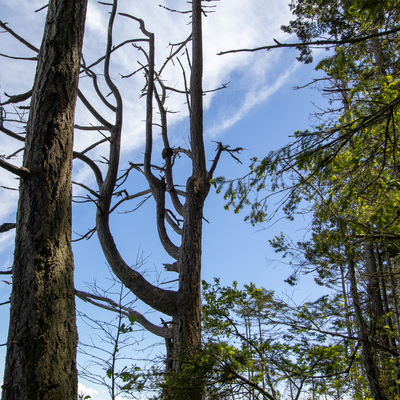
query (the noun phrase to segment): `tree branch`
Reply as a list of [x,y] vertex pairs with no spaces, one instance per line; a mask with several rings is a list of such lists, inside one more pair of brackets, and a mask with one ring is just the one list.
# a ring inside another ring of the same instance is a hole
[[230,53],[247,52],[254,52],[262,50],[266,50],[268,51],[272,49],[279,48],[288,47],[290,48],[297,47],[295,48],[302,47],[313,45],[321,46],[328,45],[333,45],[352,44],[361,42],[365,41],[369,39],[383,36],[395,33],[400,31],[400,28],[396,28],[391,30],[354,38],[350,39],[338,40],[319,40],[307,42],[299,43],[281,43],[274,39],[276,45],[263,46],[251,49],[239,49],[223,51],[216,55],[222,55]]
[[120,313],[128,317],[132,316],[136,318],[138,323],[146,329],[152,333],[158,336],[168,339],[172,338],[172,330],[167,327],[161,327],[154,324],[149,321],[140,313],[128,307],[123,306],[108,298],[96,295],[81,291],[75,290],[76,296],[82,300],[90,303],[104,309],[118,313]]
[[15,228],[16,227],[16,223],[2,223],[4,224],[0,225],[0,233],[3,233]]
[[29,179],[32,175],[32,173],[26,168],[22,166],[23,167],[17,167],[12,164],[9,163],[0,158],[0,167],[24,179]]
[[9,33],[19,41],[34,52],[39,53],[39,49],[34,46],[17,34],[11,29],[7,27],[6,23],[3,23],[1,20],[0,23],[0,27],[7,31]]

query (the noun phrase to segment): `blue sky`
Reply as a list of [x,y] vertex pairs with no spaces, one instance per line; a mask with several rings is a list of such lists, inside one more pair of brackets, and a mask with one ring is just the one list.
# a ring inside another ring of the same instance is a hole
[[[293,86],[306,84],[317,75],[312,65],[305,66],[297,63],[295,50],[287,50],[217,56],[218,51],[236,48],[248,48],[272,43],[273,38],[283,41],[295,40],[280,32],[280,25],[289,22],[288,0],[220,0],[215,11],[204,20],[204,89],[212,89],[231,81],[228,89],[205,95],[205,137],[208,161],[213,159],[216,144],[211,141],[220,141],[233,147],[242,147],[246,149],[241,155],[242,165],[225,154],[215,174],[233,178],[247,174],[251,156],[261,157],[286,143],[294,131],[309,128],[313,121],[308,115],[316,110],[311,102],[322,103],[321,97],[317,90],[310,88],[294,91]],[[203,279],[210,282],[215,277],[221,278],[222,284],[229,285],[234,279],[241,284],[252,282],[280,293],[294,290],[282,281],[292,273],[290,267],[273,260],[278,258],[269,247],[268,240],[283,231],[295,237],[303,237],[307,221],[299,220],[294,224],[281,220],[267,230],[244,223],[245,212],[238,215],[223,209],[224,199],[212,190],[206,202],[203,244]],[[171,261],[158,242],[154,221],[154,204],[152,198],[134,213],[114,215],[112,225],[115,239],[122,254],[129,264],[134,264],[139,253],[145,257],[150,281],[175,279],[174,274],[163,272],[163,264]],[[120,11],[129,12],[145,20],[148,30],[155,32],[159,65],[168,51],[168,44],[184,40],[190,29],[186,15],[172,14],[159,7],[160,2],[168,7],[183,9],[187,7],[186,1],[170,0],[120,0]],[[121,81],[118,73],[127,73],[136,68],[130,52],[116,53],[112,74],[124,94],[125,103],[124,116],[125,121],[121,170],[131,160],[138,160],[142,151],[144,102],[139,99],[142,77]],[[0,0],[0,19],[9,23],[11,27],[39,48],[45,12],[33,13],[45,3],[37,0],[12,2]],[[96,280],[99,286],[108,286],[109,273],[96,237],[88,241],[81,241],[74,245],[76,272],[76,288],[85,290],[85,282]],[[0,57],[0,93],[4,102],[4,92],[15,94],[29,90],[34,74],[34,62],[17,63]],[[85,36],[84,53],[88,64],[100,56],[105,44],[106,9],[90,0]],[[171,95],[169,101],[170,109],[177,111],[170,120],[170,132],[173,144],[186,147],[188,131],[186,108],[183,97]],[[94,226],[94,209],[87,205],[75,205],[73,211],[73,230],[82,234]],[[0,223],[15,221],[16,193],[0,189]],[[13,232],[0,235],[0,265],[3,270],[12,265]],[[33,53],[3,33],[0,42],[0,53],[33,57]],[[116,42],[138,34],[135,24],[121,18],[116,28]],[[295,291],[298,302],[316,294],[311,279],[303,279]],[[164,77],[171,86],[182,84],[181,70],[177,68],[167,68]],[[74,178],[94,187],[90,173],[77,163],[74,167]],[[0,136],[1,154],[8,154],[19,147],[6,137]],[[75,142],[77,150],[86,147],[94,137],[77,132]],[[17,181],[5,171],[0,170],[1,185],[17,188]],[[10,291],[9,285],[0,281],[0,302],[7,301]],[[77,121],[82,124],[91,122],[90,117],[78,104]],[[95,312],[99,319],[103,315],[77,300],[77,307],[86,312]],[[7,324],[3,323],[0,330],[1,344],[6,342]],[[0,310],[2,321],[8,320],[8,309],[4,305]],[[94,400],[106,400],[107,396],[98,388]],[[80,323],[80,338],[85,338],[89,331]],[[143,180],[139,178],[132,183],[140,190],[144,188]],[[88,82],[84,80],[80,83],[81,90],[88,90]],[[178,173],[184,175],[185,165],[183,160]],[[0,347],[0,359],[4,358],[5,348]],[[74,187],[74,194],[83,195],[82,191]],[[16,158],[13,162],[17,165],[22,159]],[[4,370],[0,360],[0,376]],[[134,203],[124,209],[134,208]],[[87,388],[91,387],[89,383],[83,382]]]

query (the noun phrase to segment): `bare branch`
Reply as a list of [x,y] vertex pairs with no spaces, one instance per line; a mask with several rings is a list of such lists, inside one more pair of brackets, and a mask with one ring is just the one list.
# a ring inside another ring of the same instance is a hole
[[95,175],[97,183],[99,187],[103,184],[103,179],[102,174],[99,168],[95,163],[95,162],[85,155],[79,152],[73,151],[73,156],[74,160],[76,158],[84,162],[91,168]]
[[80,241],[84,239],[90,239],[96,231],[96,229],[95,228],[91,228],[86,234],[82,235],[76,232],[74,232],[76,235],[81,236],[77,239],[70,240],[73,242],[77,242]]
[[251,49],[239,49],[223,51],[216,55],[222,55],[230,53],[247,52],[254,52],[262,50],[266,50],[268,51],[272,49],[279,48],[287,47],[291,48],[296,47],[296,48],[314,45],[318,46],[331,45],[335,45],[352,44],[362,42],[374,38],[389,35],[400,31],[400,28],[396,28],[391,30],[382,32],[378,32],[373,34],[348,39],[340,40],[319,40],[307,42],[297,43],[281,43],[274,39],[276,45],[263,46]]
[[0,158],[0,167],[1,167],[10,172],[24,179],[29,179],[32,175],[32,174],[27,168],[23,167],[17,167],[12,164],[9,163]]
[[78,90],[78,97],[86,107],[91,114],[102,124],[109,130],[111,130],[113,126],[113,125],[103,118],[94,108],[86,98],[80,90]]
[[19,141],[24,142],[25,142],[25,138],[17,134],[2,126],[0,126],[0,131],[13,138]]
[[32,89],[27,92],[22,94],[9,96],[6,92],[5,95],[10,98],[5,102],[3,103],[0,103],[0,105],[4,105],[12,103],[13,104],[17,103],[22,102],[28,99],[32,96]]
[[96,93],[100,99],[110,110],[114,112],[116,111],[116,107],[109,102],[108,101],[104,96],[100,90],[98,86],[97,78],[97,74],[96,74],[87,68],[86,67],[82,67],[86,73],[88,77],[92,78],[93,86],[94,88]]
[[99,198],[98,192],[97,194],[94,190],[91,189],[87,186],[81,183],[80,183],[73,181],[72,180],[72,184],[74,184],[83,188],[93,195],[94,197]]
[[175,262],[171,264],[165,263],[163,264],[166,270],[169,271],[174,272],[178,272],[179,274],[179,266],[177,262]]
[[120,313],[128,317],[132,316],[136,318],[138,323],[146,329],[152,333],[163,338],[172,339],[172,330],[167,327],[161,327],[154,324],[149,321],[140,313],[128,307],[123,306],[108,298],[76,290],[75,289],[75,293],[77,297],[84,301],[95,305],[98,307],[111,311],[115,312]]
[[216,142],[218,143],[217,152],[207,176],[208,181],[210,181],[216,168],[222,152],[224,151],[228,152],[231,156],[233,158],[239,163],[242,164],[242,163],[239,158],[234,155],[234,153],[239,153],[244,150],[243,148],[239,147],[238,147],[234,149],[230,149],[230,146],[223,146],[221,142]]
[[108,130],[110,129],[105,126],[88,126],[74,125],[74,128],[79,130],[88,131],[98,131],[105,130],[110,131]]
[[4,224],[0,225],[0,233],[3,233],[15,228],[16,227],[16,223],[2,223]]
[[0,27],[7,31],[9,33],[19,41],[34,52],[39,53],[39,49],[31,44],[13,31],[13,30],[7,27],[6,23],[3,23],[1,20],[0,23]]
[[[128,195],[124,198],[122,199],[118,202],[110,209],[110,213],[111,213],[120,205],[124,202],[130,200],[143,196],[147,194],[151,194],[151,190],[150,189],[146,189],[148,190],[142,191],[132,195]],[[143,201],[145,201],[149,198],[147,198]],[[142,204],[141,202],[140,206]]]

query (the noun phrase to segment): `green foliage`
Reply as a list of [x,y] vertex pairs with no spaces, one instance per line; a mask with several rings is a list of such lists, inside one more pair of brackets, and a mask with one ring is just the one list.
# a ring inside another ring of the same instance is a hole
[[133,315],[129,315],[129,318],[128,316],[130,324],[132,325],[136,322],[138,321],[137,317]]
[[93,398],[89,395],[82,394],[78,394],[78,400],[88,400]]
[[[273,220],[280,211],[290,220],[298,214],[309,214],[311,220],[308,239],[294,243],[282,233],[269,242],[276,251],[289,259],[294,271],[286,282],[294,286],[303,274],[313,274],[316,283],[333,293],[303,307],[289,307],[273,300],[268,309],[277,310],[278,303],[286,313],[279,311],[274,318],[262,315],[263,324],[268,326],[271,320],[286,328],[278,340],[273,337],[272,344],[286,346],[279,363],[268,360],[274,371],[285,371],[285,377],[299,376],[296,386],[313,376],[313,395],[340,398],[334,391],[347,386],[355,398],[399,398],[399,365],[396,359],[400,329],[395,327],[391,316],[398,313],[398,293],[393,270],[398,271],[398,241],[400,237],[399,184],[400,58],[398,28],[400,20],[400,4],[398,0],[293,0],[289,6],[296,18],[281,29],[287,32],[295,33],[302,43],[331,40],[328,54],[315,67],[324,73],[322,92],[329,98],[330,108],[321,111],[315,130],[297,131],[293,142],[259,160],[253,159],[249,173],[243,178],[230,181],[218,179],[218,190],[225,188],[226,207],[238,212],[247,208],[246,219],[255,224]],[[238,326],[229,313],[237,313],[237,308],[221,314],[220,333],[224,328],[230,341],[237,331],[232,326]],[[300,52],[299,61],[312,63],[312,48],[298,45]],[[364,369],[379,371],[373,380]],[[371,261],[366,262],[368,245],[372,250]],[[271,210],[270,201],[272,196],[278,197]],[[350,267],[354,263],[354,272],[350,280]],[[344,380],[344,370],[351,381]],[[221,300],[226,289],[221,287]]]
[[[399,41],[396,33],[389,33],[362,41],[351,42],[352,38],[379,34],[398,27],[400,9],[397,1],[376,2],[372,1],[336,0],[321,1],[315,0],[293,0],[290,7],[297,18],[283,29],[290,33],[295,33],[304,42],[316,39],[350,40],[348,44],[335,45],[327,57],[321,60],[315,68],[326,73],[324,92],[336,106],[323,113],[324,117],[314,131],[297,131],[293,142],[276,151],[271,152],[261,160],[253,159],[249,173],[243,178],[231,181],[221,178],[217,182],[219,192],[225,186],[226,207],[238,212],[246,206],[250,209],[245,219],[254,224],[272,220],[278,209],[268,210],[270,196],[278,196],[281,210],[288,219],[293,219],[296,214],[306,212],[300,207],[307,202],[319,201],[319,218],[326,220],[333,215],[340,215],[353,226],[355,235],[363,233],[369,234],[381,232],[384,227],[386,235],[397,231],[397,224],[391,225],[397,219],[398,189],[399,185],[397,168],[399,155],[398,134],[400,91],[399,72],[400,68]],[[311,61],[311,50],[306,47],[301,47],[303,61]]]
[[298,305],[278,299],[272,291],[257,287],[253,284],[247,285],[240,291],[235,281],[231,287],[221,286],[217,278],[213,284],[203,282],[203,294],[205,302],[203,306],[203,316],[204,346],[200,355],[203,367],[202,374],[210,384],[206,385],[208,398],[228,398],[231,393],[246,393],[250,391],[255,398],[286,399],[310,393],[317,397],[324,395],[340,398],[341,394],[355,392],[355,387],[349,372],[354,370],[358,364],[358,350],[354,347],[353,339],[347,337],[346,326],[343,316],[343,297],[326,295],[315,301]]

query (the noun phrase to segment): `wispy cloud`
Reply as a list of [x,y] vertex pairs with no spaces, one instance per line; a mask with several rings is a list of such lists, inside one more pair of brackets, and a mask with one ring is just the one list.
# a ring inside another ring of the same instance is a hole
[[[275,1],[267,0],[222,0],[217,3],[216,13],[211,13],[204,20],[204,89],[213,89],[249,71],[253,76],[243,80],[243,86],[240,98],[245,99],[239,104],[235,104],[232,112],[220,110],[222,118],[206,132],[214,138],[248,115],[251,109],[265,101],[280,88],[293,70],[287,70],[279,75],[273,83],[266,78],[266,71],[271,71],[271,66],[279,60],[274,57],[258,57],[258,61],[254,64],[254,54],[239,54],[223,56],[216,55],[219,51],[235,48],[247,48],[269,43],[275,38],[282,40],[281,24],[289,20],[289,12],[286,0]],[[129,79],[122,80],[119,74],[133,72],[138,66],[134,58],[138,52],[129,45],[124,51],[116,52],[113,64],[113,78],[124,95],[123,159],[127,159],[143,145],[145,112],[144,99],[140,97],[144,82],[140,74]],[[188,16],[169,12],[159,6],[159,1],[139,0],[121,2],[121,10],[144,19],[149,30],[154,32],[156,36],[157,66],[160,67],[162,62],[169,53],[169,43],[176,43],[184,39],[191,31]],[[45,10],[38,14],[33,11],[41,6],[40,0],[30,1],[22,0],[23,6],[1,0],[2,18],[10,22],[10,26],[37,46],[41,43],[42,26]],[[99,5],[95,0],[89,0],[89,4],[84,45],[85,59],[88,64],[101,56],[105,46],[107,21],[109,8]],[[16,63],[1,59],[0,78],[1,91],[13,94],[20,93],[30,89],[35,68],[34,62]],[[114,43],[129,38],[141,36],[136,22],[119,16]],[[168,99],[168,108],[178,113],[170,114],[170,124],[182,121],[187,115],[187,107],[184,96],[171,93]],[[4,190],[0,190],[0,200],[2,204],[0,215],[0,224],[15,214],[17,194]],[[13,39],[3,35],[0,44],[0,52],[16,55],[34,55]],[[163,77],[169,85],[183,87],[182,71],[178,65],[170,65]],[[77,132],[75,136],[75,145],[77,149],[85,149],[99,133]],[[81,109],[78,102],[77,121],[81,124],[97,123],[89,113]],[[0,181],[2,185],[10,185],[15,182],[8,172],[0,170]],[[186,2],[175,0],[165,0],[164,4],[171,8],[187,7]],[[214,99],[219,97],[218,92],[205,96],[205,108],[214,107]],[[82,163],[76,164],[74,176],[88,178],[87,171],[80,171]],[[90,79],[84,79],[80,84],[82,89],[89,93]],[[2,147],[1,154],[9,151],[8,142],[1,136]],[[105,107],[99,102],[94,101],[93,106],[102,111]],[[186,55],[182,54],[182,59],[186,61]]]
[[267,79],[266,74],[255,75],[253,82],[248,82],[248,86],[244,96],[242,103],[232,109],[231,107],[222,111],[223,115],[216,119],[216,121],[205,133],[208,137],[216,138],[227,130],[246,117],[253,108],[265,102],[284,85],[287,85],[291,76],[300,65],[296,62],[282,71],[280,75],[276,76],[273,81]]

